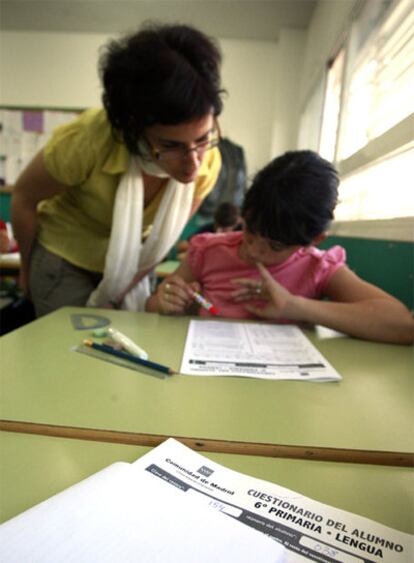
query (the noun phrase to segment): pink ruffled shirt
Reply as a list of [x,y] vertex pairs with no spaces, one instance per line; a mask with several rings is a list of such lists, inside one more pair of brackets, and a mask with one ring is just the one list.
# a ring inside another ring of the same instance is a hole
[[[215,305],[222,317],[251,319],[256,317],[245,310],[243,304],[233,302],[230,295],[236,287],[230,280],[236,278],[249,278],[260,280],[259,270],[238,258],[238,251],[243,239],[243,232],[230,232],[221,234],[201,234],[191,238],[187,259],[194,277],[201,285],[201,291],[205,298]],[[346,263],[346,252],[341,246],[335,246],[326,251],[320,250],[315,247],[302,247],[282,263],[274,266],[268,266],[268,270],[276,280],[294,294],[309,298],[318,299],[324,295],[324,291],[331,277],[336,270]],[[212,316],[205,310],[200,307],[199,316]]]

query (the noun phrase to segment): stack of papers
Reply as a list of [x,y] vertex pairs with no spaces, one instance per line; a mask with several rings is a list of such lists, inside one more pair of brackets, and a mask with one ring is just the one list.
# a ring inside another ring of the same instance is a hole
[[411,563],[414,545],[412,536],[392,529],[370,520],[323,504],[277,485],[232,471],[198,454],[173,439],[169,439],[132,464],[117,463],[31,509],[0,526],[1,561],[6,563],[27,561],[44,563],[65,561],[178,563],[287,562],[315,561],[325,563]]
[[[0,559],[2,563],[58,563],[62,562],[113,563],[227,563],[231,561],[250,563],[255,560],[265,563],[284,563],[285,550],[266,536],[209,507],[191,494],[184,495],[178,482],[169,482],[165,475],[158,474],[156,465],[141,459],[138,464],[117,463],[14,518],[0,526]],[[172,445],[171,454],[176,457],[174,450],[177,443]]]
[[342,379],[340,375],[312,344],[298,327],[290,325],[278,325],[263,323],[250,323],[192,320],[189,326],[180,373],[190,375],[217,376],[237,376],[267,379],[280,379],[310,381],[337,381]]

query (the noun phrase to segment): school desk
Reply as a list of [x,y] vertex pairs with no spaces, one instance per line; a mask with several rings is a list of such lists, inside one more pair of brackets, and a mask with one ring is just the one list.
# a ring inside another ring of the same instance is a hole
[[71,322],[71,314],[97,314],[111,319],[114,325],[148,351],[151,359],[179,370],[189,318],[93,309],[63,308],[0,338],[1,384],[0,429],[154,446],[167,436],[188,438],[187,444],[203,451],[209,451],[384,464],[411,465],[413,458],[413,351],[411,347],[370,343],[342,336],[324,336],[310,330],[304,332],[321,352],[343,376],[343,381],[332,383],[317,383],[230,377],[200,377],[175,375],[162,380],[72,351],[91,331],[75,329]]
[[[408,533],[414,533],[414,497],[412,471],[408,468],[266,458],[262,457],[207,453],[202,455],[232,469],[283,486],[319,501],[369,518]],[[0,432],[0,523],[12,517],[117,461],[133,462],[150,449],[146,447],[104,443],[4,432]]]
[[155,271],[155,275],[159,278],[163,279],[172,274],[177,269],[180,264],[180,261],[176,260],[170,260],[162,262],[156,266]]

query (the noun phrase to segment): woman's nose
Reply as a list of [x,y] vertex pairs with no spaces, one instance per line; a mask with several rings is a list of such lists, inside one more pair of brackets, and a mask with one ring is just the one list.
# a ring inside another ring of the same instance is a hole
[[188,163],[192,162],[191,163],[194,167],[198,167],[201,163],[202,159],[202,156],[198,153],[196,148],[195,148],[188,150],[185,154],[185,159]]

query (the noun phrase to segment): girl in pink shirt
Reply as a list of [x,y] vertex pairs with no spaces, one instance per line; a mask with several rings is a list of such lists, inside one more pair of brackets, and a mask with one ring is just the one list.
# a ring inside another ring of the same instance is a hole
[[[281,322],[320,324],[356,337],[384,342],[409,343],[414,342],[414,321],[409,311],[401,302],[377,287],[361,279],[347,267],[344,249],[338,245],[325,252],[314,247],[325,238],[336,205],[339,180],[335,167],[312,151],[291,151],[275,159],[257,174],[245,198],[242,209],[244,231],[219,234],[203,234],[192,238],[187,256],[176,272],[161,283],[154,294],[147,301],[147,310],[168,314],[186,314],[194,304],[193,291],[198,291],[215,306],[221,316],[229,318],[260,318]],[[209,312],[200,306],[199,315],[210,316]]]
[[[235,289],[234,278],[251,280],[256,282],[251,287],[256,288],[262,279],[256,265],[243,260],[239,255],[243,252],[244,232],[232,232],[222,234],[202,234],[192,238],[186,260],[194,279],[202,283],[201,292],[206,299],[215,305],[221,316],[229,318],[257,318],[257,315],[247,310],[231,297]],[[325,288],[331,276],[345,261],[345,250],[337,246],[326,252],[317,249],[312,246],[299,248],[281,263],[273,263],[268,265],[268,270],[273,278],[296,295],[317,299],[323,296]],[[209,312],[202,307],[199,312],[200,316],[210,316]],[[257,305],[261,305],[255,294]]]

